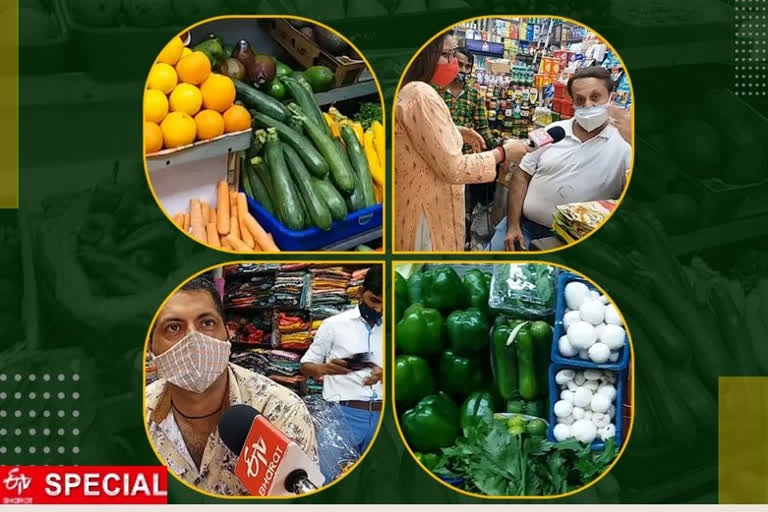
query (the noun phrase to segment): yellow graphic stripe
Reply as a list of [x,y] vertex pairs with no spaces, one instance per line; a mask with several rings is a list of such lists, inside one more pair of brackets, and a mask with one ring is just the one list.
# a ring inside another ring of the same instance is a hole
[[18,2],[14,1],[4,7],[0,7],[0,47],[3,51],[4,61],[0,75],[0,135],[0,199],[0,208],[18,208],[19,201],[18,186],[19,182],[18,173],[18,110],[19,53],[18,24]]
[[720,377],[719,382],[719,500],[720,504],[745,504],[768,503],[768,378],[758,377]]

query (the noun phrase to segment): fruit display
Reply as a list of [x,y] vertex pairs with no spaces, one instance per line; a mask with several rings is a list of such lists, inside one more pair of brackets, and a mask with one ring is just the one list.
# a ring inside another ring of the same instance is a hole
[[250,129],[251,120],[248,111],[240,105],[235,105],[235,85],[231,78],[212,71],[211,61],[205,53],[198,50],[192,51],[185,47],[181,39],[176,37],[164,47],[150,70],[144,97],[144,132],[145,154],[152,154],[164,149],[173,149],[183,147],[198,141],[205,141],[227,134]]
[[[476,494],[495,496],[554,496],[583,487],[611,467],[625,438],[629,406],[628,364],[614,368],[578,359],[564,363],[555,360],[559,337],[553,328],[564,321],[556,314],[555,303],[593,300],[590,291],[564,284],[582,284],[588,281],[543,262],[484,265],[397,265],[395,275],[395,391],[396,413],[404,439],[426,469],[445,482]],[[607,305],[598,298],[603,316]]]

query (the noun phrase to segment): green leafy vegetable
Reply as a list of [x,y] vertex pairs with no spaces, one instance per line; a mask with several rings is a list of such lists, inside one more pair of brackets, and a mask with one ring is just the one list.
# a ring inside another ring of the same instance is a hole
[[448,478],[464,478],[466,490],[493,496],[525,496],[562,494],[585,485],[607,469],[619,452],[613,438],[605,443],[605,449],[600,452],[593,452],[590,446],[571,440],[558,443],[549,442],[544,437],[525,434],[510,434],[504,421],[482,421],[467,428],[465,437],[461,437],[451,446],[442,450],[442,455],[433,469],[434,474]]
[[360,122],[363,128],[367,130],[373,121],[377,121],[382,122],[382,108],[380,103],[363,103],[360,108],[357,114],[354,115],[354,120]]

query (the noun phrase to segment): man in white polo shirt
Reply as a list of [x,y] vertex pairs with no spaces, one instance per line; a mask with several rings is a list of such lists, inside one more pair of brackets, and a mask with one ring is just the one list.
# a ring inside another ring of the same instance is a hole
[[575,107],[575,118],[553,123],[549,126],[561,126],[566,134],[563,140],[530,153],[521,160],[520,170],[514,173],[509,183],[508,202],[508,216],[498,225],[490,246],[490,250],[511,250],[528,249],[532,240],[552,236],[551,227],[556,206],[570,203],[596,200],[617,199],[623,190],[631,160],[631,147],[611,121],[608,109],[613,89],[610,73],[606,68],[594,66],[578,69],[568,82],[567,88]]
[[382,265],[373,265],[366,274],[361,290],[360,303],[357,307],[326,319],[320,326],[311,345],[301,360],[301,373],[316,379],[323,379],[323,398],[327,401],[339,403],[358,450],[363,453],[371,441],[378,425],[382,402],[382,378],[383,358],[382,335]]

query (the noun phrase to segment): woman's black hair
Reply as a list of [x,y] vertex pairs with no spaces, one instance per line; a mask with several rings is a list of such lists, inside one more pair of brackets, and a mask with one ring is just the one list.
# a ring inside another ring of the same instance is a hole
[[453,31],[449,30],[440,34],[434,39],[424,48],[419,53],[412,62],[406,71],[402,84],[403,86],[411,82],[418,81],[429,83],[435,73],[442,51],[445,37],[453,35]]

